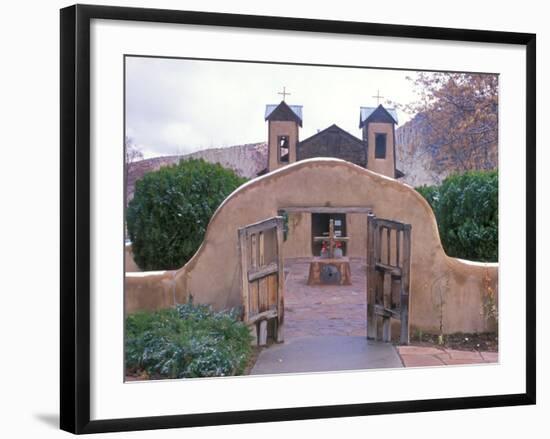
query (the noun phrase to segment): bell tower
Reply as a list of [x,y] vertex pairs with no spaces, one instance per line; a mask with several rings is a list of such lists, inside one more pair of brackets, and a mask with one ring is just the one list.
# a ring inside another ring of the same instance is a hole
[[268,158],[267,169],[269,173],[274,170],[287,165],[296,161],[296,148],[299,141],[299,129],[302,125],[302,106],[296,105],[289,105],[283,100],[277,105],[266,105],[265,119],[268,123]]
[[381,104],[376,107],[360,107],[360,121],[359,128],[362,129],[362,137],[367,147],[367,169],[394,178],[402,176],[401,172],[396,170],[395,135],[395,125],[398,123],[396,110],[390,108],[386,109]]

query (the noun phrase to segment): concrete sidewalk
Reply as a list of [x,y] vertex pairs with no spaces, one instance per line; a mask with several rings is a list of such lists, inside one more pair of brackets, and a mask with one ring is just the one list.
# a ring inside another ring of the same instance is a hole
[[282,343],[272,345],[261,352],[254,367],[251,371],[251,375],[268,374],[329,371],[356,370],[380,368],[402,368],[403,364],[394,346],[386,343],[369,341],[363,336],[325,336],[321,337],[307,336],[293,338]]

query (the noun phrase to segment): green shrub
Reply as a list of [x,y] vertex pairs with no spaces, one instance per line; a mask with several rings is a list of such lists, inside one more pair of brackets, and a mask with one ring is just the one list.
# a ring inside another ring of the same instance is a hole
[[249,360],[251,353],[251,339],[248,328],[241,322],[237,321],[235,312],[214,312],[208,306],[189,303],[170,309],[153,312],[141,312],[127,316],[125,324],[125,362],[127,371],[145,371],[152,378],[207,377],[237,375],[242,374]]
[[428,186],[424,185],[424,186],[417,187],[416,190],[427,200],[431,207],[435,210],[435,203],[437,199],[438,195],[438,189],[440,189],[436,186]]
[[494,262],[498,261],[498,171],[470,171],[463,174],[448,176],[439,187],[430,187],[424,186],[417,189],[431,205],[436,216],[440,235],[446,253],[450,256],[479,261]]
[[134,197],[129,203],[126,216],[129,236],[132,242],[132,249],[136,263],[143,270],[175,269],[185,264],[196,252],[203,240],[207,226],[214,212],[229,194],[246,181],[231,171],[218,164],[211,164],[201,159],[182,161],[177,165],[161,168],[160,170],[148,173],[136,183]]

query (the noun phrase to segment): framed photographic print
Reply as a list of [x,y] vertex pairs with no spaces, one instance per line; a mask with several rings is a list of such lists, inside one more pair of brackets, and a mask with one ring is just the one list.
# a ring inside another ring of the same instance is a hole
[[61,429],[84,433],[535,404],[535,38],[533,34],[197,12],[79,5],[61,9]]

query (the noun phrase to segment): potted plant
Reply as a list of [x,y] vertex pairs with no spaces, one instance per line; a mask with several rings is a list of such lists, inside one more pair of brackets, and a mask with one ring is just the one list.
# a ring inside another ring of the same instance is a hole
[[321,258],[327,258],[329,257],[328,252],[327,245],[326,247],[326,242],[324,242],[323,241],[321,250],[320,255]]
[[342,245],[341,243],[337,241],[335,244],[335,247],[333,253],[334,253],[333,257],[335,258],[339,258],[343,257],[343,252]]

